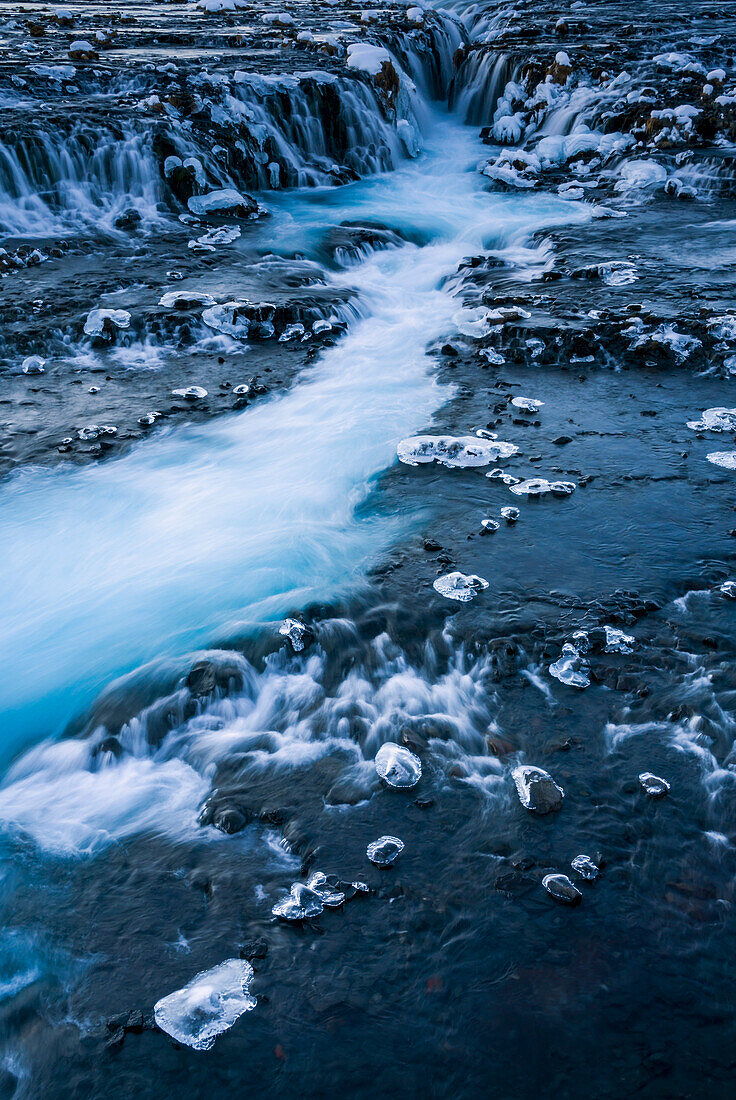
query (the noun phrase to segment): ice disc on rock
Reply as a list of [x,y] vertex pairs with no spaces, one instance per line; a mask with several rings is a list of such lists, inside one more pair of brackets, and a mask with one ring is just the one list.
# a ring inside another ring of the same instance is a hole
[[582,898],[582,894],[566,875],[559,873],[545,875],[542,881],[543,888],[557,901],[562,904],[573,906],[579,904]]
[[33,355],[25,358],[22,362],[21,369],[24,374],[39,374],[44,372],[45,366],[45,360],[41,357],[37,355]]
[[89,336],[100,336],[104,333],[109,333],[117,329],[126,329],[130,326],[131,316],[129,312],[121,309],[107,309],[101,308],[90,311],[84,325],[84,333]]
[[605,653],[615,653],[630,654],[633,650],[635,643],[635,639],[631,636],[626,635],[623,631],[608,625],[604,626],[606,637]]
[[571,861],[572,868],[585,879],[591,881],[597,878],[599,872],[599,868],[593,860],[588,855],[580,854]]
[[157,1026],[177,1041],[198,1050],[209,1050],[218,1036],[229,1029],[242,1014],[256,1007],[256,999],[247,990],[255,972],[249,962],[242,959],[230,959],[209,970],[199,973],[185,986],[158,1001],[154,1007],[154,1015]]
[[279,628],[279,634],[288,638],[295,653],[304,650],[304,637],[309,634],[309,630],[304,624],[297,620],[292,618],[286,618]]
[[385,835],[368,845],[366,855],[376,866],[385,867],[392,864],[403,850],[405,846],[402,840],[396,837]]
[[639,775],[639,781],[642,788],[649,797],[656,798],[665,797],[671,788],[669,782],[662,778],[648,772],[644,772]]
[[289,896],[272,908],[272,914],[283,920],[297,922],[317,917],[323,912],[324,902],[322,896],[312,885],[301,883],[294,883],[291,888]]
[[512,771],[512,776],[514,780],[519,798],[523,806],[529,810],[541,814],[557,811],[561,808],[564,795],[564,791],[545,770],[534,766],[519,766]]
[[382,745],[376,754],[374,763],[378,775],[391,787],[402,789],[412,789],[418,782],[422,773],[421,759],[409,750],[392,742],[388,742]]
[[172,395],[190,400],[198,400],[207,397],[208,391],[202,387],[196,386],[189,386],[172,390]]
[[478,467],[487,465],[501,458],[507,458],[517,453],[519,448],[514,444],[497,440],[480,439],[475,436],[416,436],[401,440],[397,449],[398,458],[402,463],[415,466],[436,461],[442,465],[457,468]]
[[476,575],[466,575],[459,571],[455,571],[437,578],[433,583],[434,589],[444,597],[462,602],[467,602],[471,600],[481,591],[488,588],[488,581]]
[[510,403],[518,410],[532,414],[538,412],[545,403],[540,400],[522,397],[514,397]]

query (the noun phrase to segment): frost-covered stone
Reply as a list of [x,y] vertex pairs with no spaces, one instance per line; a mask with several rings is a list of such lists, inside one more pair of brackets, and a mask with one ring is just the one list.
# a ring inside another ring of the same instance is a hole
[[118,329],[128,329],[131,321],[131,314],[125,310],[119,309],[100,308],[91,310],[86,319],[83,331],[87,336],[98,337],[105,335],[110,335]]
[[573,869],[585,879],[589,881],[595,880],[599,873],[599,868],[589,855],[581,854],[573,858],[571,865]]
[[639,774],[639,782],[646,795],[652,798],[660,798],[666,796],[671,788],[670,782],[649,772]]
[[201,217],[211,215],[245,218],[250,217],[258,212],[258,203],[249,196],[245,196],[233,188],[226,188],[199,195],[194,195],[189,198],[187,204],[192,213]]
[[469,602],[481,591],[488,588],[488,581],[476,575],[466,575],[459,571],[454,571],[436,579],[433,583],[433,589],[446,598],[462,602]]
[[519,448],[514,444],[496,440],[480,440],[474,436],[416,436],[401,440],[397,449],[398,459],[405,464],[415,466],[436,461],[440,464],[449,467],[459,468],[484,466],[501,458],[507,458],[517,453]]
[[384,835],[368,845],[366,853],[369,860],[378,866],[382,867],[386,867],[392,864],[403,850],[405,846],[403,842],[399,838],[388,835]]
[[732,580],[727,580],[719,586],[719,592],[726,597],[730,599],[736,599],[736,581]]
[[542,881],[543,888],[559,903],[571,906],[575,906],[579,904],[582,899],[582,894],[566,875],[559,873],[553,873],[545,876]]
[[549,666],[549,673],[563,684],[581,689],[587,688],[590,684],[589,669],[586,661],[577,648],[569,642],[563,645],[561,657]]
[[411,789],[418,783],[422,773],[422,766],[419,757],[406,748],[390,741],[381,746],[376,754],[374,762],[376,770],[380,778],[390,786],[399,789]]
[[541,815],[557,811],[561,809],[564,796],[564,791],[545,770],[534,766],[523,765],[513,769],[512,774],[520,801],[525,808]]
[[256,1006],[256,999],[247,991],[254,974],[251,964],[242,959],[230,959],[206,971],[200,972],[185,986],[158,1001],[153,1008],[156,1025],[178,1042],[201,1051],[210,1049],[218,1036],[232,1027],[239,1017]]
[[499,522],[492,518],[486,518],[481,521],[481,534],[491,534],[497,532],[500,526]]

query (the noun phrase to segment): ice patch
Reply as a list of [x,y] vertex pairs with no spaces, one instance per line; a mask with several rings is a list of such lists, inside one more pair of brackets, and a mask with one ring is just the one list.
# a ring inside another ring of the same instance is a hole
[[562,683],[568,686],[584,689],[590,686],[589,665],[576,647],[570,643],[563,644],[561,657],[548,667],[551,675]]
[[366,853],[368,859],[376,865],[382,867],[386,867],[394,863],[397,858],[404,849],[405,845],[399,838],[388,835],[384,835],[377,840],[368,845]]
[[411,789],[418,783],[422,773],[422,766],[419,757],[406,748],[388,741],[381,746],[376,754],[374,762],[376,771],[381,779],[389,786],[399,789]]
[[725,469],[732,470],[736,469],[736,451],[730,452],[714,452],[707,455],[707,460],[714,465]]
[[209,970],[200,973],[181,989],[159,1000],[154,1007],[154,1015],[157,1026],[177,1041],[200,1051],[209,1050],[218,1036],[232,1027],[239,1017],[256,1006],[256,999],[247,991],[255,973],[250,963],[242,959],[230,959]]
[[481,591],[488,588],[488,581],[476,575],[466,575],[459,571],[455,571],[437,578],[433,583],[433,589],[446,598],[462,602],[469,602]]
[[494,440],[481,440],[473,436],[414,436],[400,441],[397,450],[398,459],[404,464],[414,466],[433,462],[453,468],[481,467],[503,458],[508,458],[519,452],[519,448],[515,444]]

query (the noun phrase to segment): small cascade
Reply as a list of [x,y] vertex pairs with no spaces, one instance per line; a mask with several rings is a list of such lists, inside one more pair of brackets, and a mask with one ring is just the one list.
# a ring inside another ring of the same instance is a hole
[[469,125],[485,125],[492,122],[497,103],[509,81],[515,78],[514,73],[515,66],[507,54],[484,49],[471,51],[461,64],[452,82],[449,92],[449,104]]

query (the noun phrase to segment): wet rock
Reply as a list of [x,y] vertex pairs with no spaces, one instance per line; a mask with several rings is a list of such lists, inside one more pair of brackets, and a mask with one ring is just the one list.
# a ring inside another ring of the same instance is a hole
[[386,867],[392,865],[403,850],[405,846],[403,842],[399,838],[388,835],[384,835],[368,845],[366,853],[369,860],[376,865],[380,867]]
[[246,942],[240,949],[240,956],[250,962],[262,959],[266,957],[268,952],[268,943],[263,939],[256,939]]
[[582,894],[566,875],[559,873],[553,873],[545,876],[542,881],[543,888],[559,903],[570,906],[575,906],[579,904],[582,899]]
[[193,696],[204,696],[208,695],[215,689],[217,678],[216,667],[212,662],[205,660],[196,663],[187,675],[186,684]]
[[670,783],[664,779],[657,776],[649,772],[644,772],[639,775],[639,782],[642,789],[648,797],[656,799],[665,797],[671,789]]
[[389,786],[399,789],[411,789],[418,783],[422,773],[422,765],[420,759],[409,750],[392,742],[388,742],[382,745],[376,754],[374,762],[377,774]]
[[543,815],[560,810],[564,799],[564,791],[545,770],[534,766],[519,766],[512,771],[512,776],[514,780],[519,798],[523,806],[533,812]]
[[114,221],[114,227],[121,230],[130,231],[135,229],[142,223],[142,217],[138,210],[134,208],[130,208],[117,216]]

